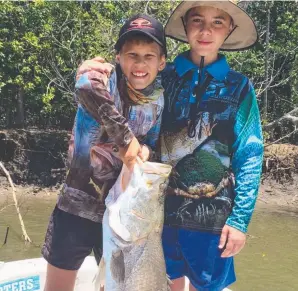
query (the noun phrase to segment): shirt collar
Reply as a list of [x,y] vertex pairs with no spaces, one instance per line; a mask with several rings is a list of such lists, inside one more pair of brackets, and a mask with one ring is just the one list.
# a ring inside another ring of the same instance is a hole
[[[218,59],[214,62],[204,67],[204,71],[205,70],[216,79],[220,81],[223,81],[230,70],[230,68],[224,55],[219,54]],[[174,61],[175,67],[177,74],[181,77],[191,70],[197,70],[200,68],[190,60],[189,55],[189,51],[186,51],[176,57]]]

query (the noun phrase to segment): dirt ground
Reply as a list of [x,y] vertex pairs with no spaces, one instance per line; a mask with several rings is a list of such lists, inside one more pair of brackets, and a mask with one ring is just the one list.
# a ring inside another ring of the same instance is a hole
[[[22,210],[22,204],[27,203],[28,199],[32,200],[37,199],[49,200],[53,200],[57,199],[57,196],[60,190],[59,189],[63,186],[49,188],[29,185],[24,186],[16,185],[15,188],[18,201],[20,207]],[[2,182],[0,185],[0,212],[8,207],[14,207],[13,204],[12,191],[10,185]]]
[[281,184],[273,180],[266,180],[261,183],[258,197],[258,201],[263,204],[270,206],[276,206],[287,207],[292,208],[298,210],[298,176],[295,176],[292,182]]

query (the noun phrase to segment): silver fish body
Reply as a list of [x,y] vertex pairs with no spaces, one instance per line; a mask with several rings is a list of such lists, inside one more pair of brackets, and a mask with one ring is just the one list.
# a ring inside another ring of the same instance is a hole
[[105,291],[168,291],[168,283],[164,258],[161,240],[161,235],[163,226],[164,210],[164,191],[167,185],[168,177],[171,171],[171,166],[157,163],[145,162],[142,166],[136,165],[127,188],[123,191],[121,183],[123,178],[128,172],[125,165],[118,179],[106,198],[106,202],[107,208],[103,220],[103,258],[99,269],[99,273],[96,280],[96,291],[100,290],[98,286],[103,285]]

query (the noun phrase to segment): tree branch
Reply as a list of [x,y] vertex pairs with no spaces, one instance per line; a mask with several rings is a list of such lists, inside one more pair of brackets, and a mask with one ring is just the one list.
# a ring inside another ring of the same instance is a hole
[[16,196],[16,191],[13,182],[9,173],[6,169],[2,163],[1,161],[0,163],[0,168],[2,169],[6,176],[10,184],[12,189],[12,193],[14,202],[21,226],[22,231],[23,235],[23,236],[25,240],[26,241],[30,243],[32,242],[30,238],[27,233],[20,211],[18,204],[18,202]]
[[293,126],[298,127],[298,117],[295,115],[298,115],[298,107],[297,107],[291,111],[287,113],[283,116],[280,118],[262,127],[266,130],[270,130],[272,129],[279,124],[283,123],[285,121],[290,121],[295,125]]
[[295,130],[285,136],[282,137],[277,140],[275,140],[275,141],[268,144],[266,144],[265,143],[264,148],[276,143],[277,143],[286,138],[289,137],[294,133],[298,131],[298,129],[295,129]]

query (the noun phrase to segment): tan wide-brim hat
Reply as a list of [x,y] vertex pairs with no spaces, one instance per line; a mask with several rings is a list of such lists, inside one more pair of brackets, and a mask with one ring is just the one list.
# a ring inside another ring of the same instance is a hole
[[168,37],[184,42],[188,42],[183,22],[186,12],[190,9],[194,7],[203,6],[208,6],[220,9],[226,12],[233,18],[234,28],[232,32],[225,41],[220,49],[228,51],[235,51],[247,49],[253,46],[258,40],[258,35],[256,27],[254,22],[248,14],[238,6],[231,0],[216,1],[210,0],[204,1],[184,1],[179,4],[174,11],[170,17],[165,27],[165,33]]

